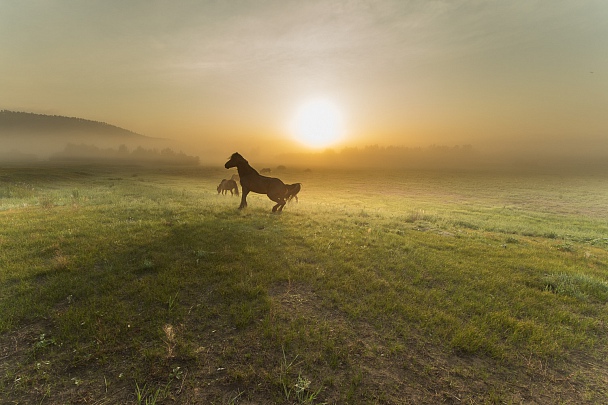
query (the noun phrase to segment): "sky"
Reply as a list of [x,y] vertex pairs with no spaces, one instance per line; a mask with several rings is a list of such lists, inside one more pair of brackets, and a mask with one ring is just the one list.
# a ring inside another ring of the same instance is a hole
[[175,1],[133,0],[0,0],[0,109],[70,116],[105,122],[149,136],[175,139],[189,151],[228,155],[236,150],[258,156],[311,148],[295,137],[294,123],[303,105],[318,99],[333,106],[340,126],[339,137],[327,147],[378,145],[415,146],[472,144],[476,149],[498,152],[608,154],[608,0],[465,0],[443,1],[371,0],[259,0]]

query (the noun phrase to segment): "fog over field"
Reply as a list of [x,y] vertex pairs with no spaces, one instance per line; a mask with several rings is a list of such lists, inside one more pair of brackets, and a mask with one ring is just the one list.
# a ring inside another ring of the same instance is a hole
[[[163,163],[212,166],[221,166],[231,151],[224,147],[210,145],[198,147],[174,140],[148,137],[110,124],[77,118],[7,111],[0,111],[0,162],[8,163],[88,161],[97,163],[105,161],[109,163]],[[572,147],[567,151],[540,149],[518,147],[515,143],[507,149],[499,150],[490,148],[482,150],[472,145],[430,145],[425,147],[387,146],[375,144],[357,147],[326,148],[322,150],[282,149],[258,141],[241,143],[236,146],[254,164],[305,167],[317,167],[407,169],[512,169],[523,170],[535,169],[568,171],[603,170],[608,169],[608,159],[603,146],[596,146],[593,150],[585,150],[591,145],[581,145],[571,140],[564,140],[560,145]],[[598,139],[598,145],[606,141]]]

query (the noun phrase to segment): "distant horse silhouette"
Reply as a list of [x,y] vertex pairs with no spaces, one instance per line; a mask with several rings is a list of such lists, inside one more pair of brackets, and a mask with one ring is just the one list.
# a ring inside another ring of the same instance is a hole
[[293,184],[287,184],[286,186],[288,190],[285,198],[287,202],[289,202],[294,198],[295,198],[297,203],[298,199],[297,194],[300,192],[301,188],[301,183],[295,183]]
[[236,167],[239,175],[242,189],[241,203],[239,209],[247,208],[247,203],[246,199],[249,192],[253,192],[261,194],[265,194],[273,201],[277,204],[272,208],[272,212],[281,211],[285,205],[288,192],[286,185],[279,179],[260,175],[239,153],[233,153],[225,166],[226,169]]
[[221,192],[224,195],[227,191],[231,191],[231,195],[237,194],[235,195],[239,196],[239,192],[237,184],[234,180],[231,180],[223,179],[217,188],[218,194]]

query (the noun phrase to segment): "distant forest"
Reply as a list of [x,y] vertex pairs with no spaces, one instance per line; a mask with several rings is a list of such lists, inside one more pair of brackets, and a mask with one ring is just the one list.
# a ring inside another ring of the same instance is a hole
[[119,163],[140,163],[159,164],[182,165],[199,165],[199,156],[189,156],[181,152],[176,152],[169,148],[165,148],[160,150],[154,148],[150,149],[146,149],[140,146],[130,151],[126,145],[121,145],[118,149],[110,148],[100,148],[93,145],[79,144],[68,144],[63,151],[53,154],[50,158],[51,161],[77,161]]
[[15,133],[93,133],[96,135],[104,135],[102,134],[145,138],[145,136],[107,123],[78,118],[53,115],[47,115],[23,112],[18,112],[3,110],[0,113],[0,133],[10,134]]
[[444,146],[433,145],[425,148],[416,148],[396,146],[387,146],[371,145],[363,148],[349,147],[337,151],[330,149],[320,153],[296,153],[280,155],[280,159],[288,161],[292,164],[299,165],[374,168],[471,168],[483,163],[481,154],[470,145]]

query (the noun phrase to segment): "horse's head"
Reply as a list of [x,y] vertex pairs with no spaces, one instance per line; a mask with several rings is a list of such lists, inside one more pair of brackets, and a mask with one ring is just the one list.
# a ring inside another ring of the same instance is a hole
[[234,167],[238,167],[239,165],[243,163],[247,164],[248,162],[238,153],[233,153],[228,161],[226,162],[225,167],[226,169]]

